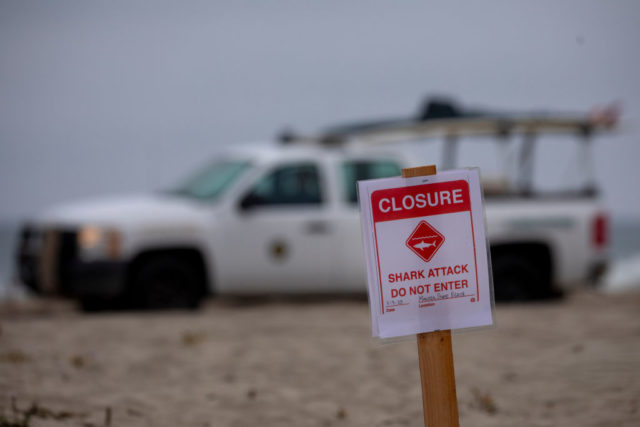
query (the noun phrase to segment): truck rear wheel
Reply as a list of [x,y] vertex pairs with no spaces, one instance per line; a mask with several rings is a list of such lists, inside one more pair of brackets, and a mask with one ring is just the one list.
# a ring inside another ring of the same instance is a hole
[[538,274],[535,269],[527,261],[515,256],[499,256],[496,260],[492,260],[493,266],[495,299],[498,301],[523,301],[533,299],[535,286],[540,285],[540,279]]
[[168,255],[149,258],[140,266],[133,279],[133,294],[136,305],[148,309],[192,309],[198,307],[202,297],[201,287],[194,267],[184,260]]
[[501,248],[497,250],[492,250],[492,265],[495,297],[496,301],[525,301],[552,297],[552,291],[549,258],[541,248],[531,249]]
[[106,311],[115,309],[119,308],[117,299],[108,299],[96,297],[83,296],[78,299],[81,310],[87,313]]

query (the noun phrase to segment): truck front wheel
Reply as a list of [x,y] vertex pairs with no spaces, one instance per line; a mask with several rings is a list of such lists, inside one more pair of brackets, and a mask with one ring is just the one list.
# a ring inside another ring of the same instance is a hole
[[132,282],[132,294],[136,305],[148,309],[187,309],[197,308],[203,295],[200,286],[196,269],[187,262],[177,257],[165,255],[146,259],[134,275]]

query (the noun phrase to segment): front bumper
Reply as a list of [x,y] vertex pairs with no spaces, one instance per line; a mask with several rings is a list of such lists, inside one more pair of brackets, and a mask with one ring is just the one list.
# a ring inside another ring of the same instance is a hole
[[59,295],[73,297],[101,297],[105,298],[118,296],[123,292],[126,278],[127,263],[122,261],[83,261],[78,256],[76,231],[67,229],[52,229],[38,230],[26,226],[22,231],[17,256],[17,262],[18,274],[22,282],[35,292],[39,294],[50,295]]

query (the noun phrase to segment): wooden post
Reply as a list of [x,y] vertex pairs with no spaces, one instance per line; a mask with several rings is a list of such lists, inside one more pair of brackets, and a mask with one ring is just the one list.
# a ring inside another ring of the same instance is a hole
[[[422,392],[424,419],[425,427],[459,427],[459,423],[451,335],[451,330],[445,330],[418,334],[417,339],[418,353]],[[404,178],[436,174],[436,165],[401,169]]]

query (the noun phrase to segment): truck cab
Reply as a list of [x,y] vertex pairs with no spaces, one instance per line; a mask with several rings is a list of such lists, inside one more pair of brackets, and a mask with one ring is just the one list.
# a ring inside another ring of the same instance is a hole
[[408,160],[397,153],[385,152],[354,153],[310,147],[277,147],[259,146],[229,150],[172,190],[155,194],[81,202],[53,208],[23,226],[18,254],[19,275],[25,284],[38,293],[67,295],[79,299],[86,309],[117,298],[146,307],[195,307],[205,295],[212,293],[240,294],[364,292],[364,267],[355,184],[357,180],[398,175]]

